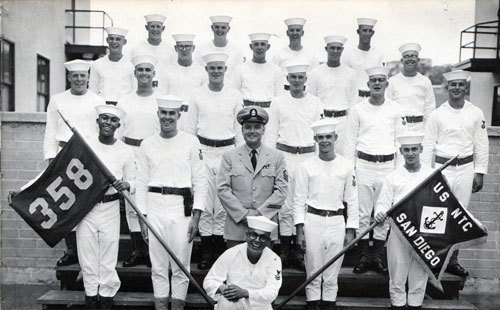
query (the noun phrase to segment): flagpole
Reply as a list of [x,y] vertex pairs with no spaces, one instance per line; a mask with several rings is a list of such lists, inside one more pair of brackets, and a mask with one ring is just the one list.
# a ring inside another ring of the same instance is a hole
[[[212,306],[218,303],[209,296],[207,294],[190,273],[184,266],[154,228],[147,220],[146,218],[138,208],[133,200],[130,196],[128,192],[123,190],[118,192],[126,199],[137,214],[140,220],[147,226],[150,231],[157,239],[170,256],[182,271],[189,279],[205,300]],[[77,135],[85,144],[91,152],[98,166],[106,176],[113,184],[117,179],[101,160],[80,134],[64,117],[59,110],[57,110],[62,119],[75,135]]]
[[[339,252],[322,267],[312,275],[308,278],[298,287],[284,300],[274,309],[276,310],[280,309],[317,277],[321,274],[328,268],[337,260],[348,251],[367,234],[375,228],[379,223],[375,222],[370,225],[370,226],[360,233]],[[452,161],[456,159],[460,155],[456,155],[445,163],[440,167],[436,169],[412,190],[396,203],[385,213],[389,216],[404,202],[416,192],[419,188],[421,184],[423,184],[433,177],[434,177],[436,173],[440,172],[450,165]]]

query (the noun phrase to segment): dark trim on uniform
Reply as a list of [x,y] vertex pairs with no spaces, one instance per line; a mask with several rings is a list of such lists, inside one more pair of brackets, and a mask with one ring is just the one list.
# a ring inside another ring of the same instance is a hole
[[347,110],[333,111],[335,110],[324,110],[324,116],[326,117],[335,118],[345,116],[347,115]]
[[117,105],[117,101],[106,101],[106,102],[107,105],[111,105],[116,106]]
[[99,203],[105,203],[114,201],[119,200],[120,196],[119,193],[114,193],[116,194],[104,195],[99,201]]
[[364,160],[372,162],[379,162],[381,163],[391,161],[395,158],[395,155],[394,154],[382,155],[373,155],[365,153],[361,151],[357,151],[357,157]]
[[123,137],[123,142],[128,145],[135,146],[140,146],[143,140],[144,139],[135,139],[127,137]]
[[264,108],[269,108],[271,104],[271,101],[254,101],[243,99],[244,106],[258,106]]
[[[466,164],[473,162],[474,158],[474,156],[473,155],[469,155],[469,156],[461,158],[457,158],[452,161],[451,161],[450,165],[454,166],[458,166]],[[436,155],[435,155],[435,162],[441,164],[443,164],[452,158],[450,158],[443,157]]]
[[423,122],[423,117],[422,115],[420,116],[405,116],[406,121],[409,123],[416,123]]
[[276,144],[276,148],[279,150],[294,154],[302,154],[315,152],[316,147],[315,145],[306,147],[292,146],[291,146],[277,142]]
[[332,210],[325,210],[317,209],[309,205],[307,205],[307,213],[309,213],[320,216],[324,217],[339,216],[343,216],[344,214],[344,209],[339,209],[334,211]]
[[362,90],[358,90],[358,96],[361,97],[370,97],[370,91]]
[[205,138],[201,136],[197,135],[198,138],[200,143],[207,146],[216,147],[222,147],[231,145],[235,144],[235,139],[234,137],[229,139],[221,140],[216,140]]

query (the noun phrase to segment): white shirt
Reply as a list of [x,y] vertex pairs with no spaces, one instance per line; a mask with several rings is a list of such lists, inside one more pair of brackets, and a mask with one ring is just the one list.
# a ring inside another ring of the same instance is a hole
[[90,72],[89,83],[89,89],[103,98],[107,101],[112,101],[116,102],[120,98],[126,94],[134,90],[136,86],[136,82],[134,74],[134,67],[128,57],[124,56],[118,61],[116,62],[109,60],[108,54],[92,63]]
[[171,138],[162,138],[159,133],[146,139],[141,144],[137,161],[137,181],[136,200],[138,208],[145,214],[147,209],[147,199],[149,186],[166,187],[175,187],[179,188],[190,187],[193,189],[194,198],[193,209],[203,210],[207,192],[207,181],[203,159],[203,155],[201,151],[200,145],[196,137],[182,131],[178,131],[177,135]]
[[163,94],[173,95],[183,99],[187,102],[193,90],[208,83],[208,77],[205,68],[195,63],[189,66],[180,66],[177,62],[167,66],[165,71],[159,74],[158,78],[160,82],[159,91]]
[[265,247],[261,257],[256,264],[252,264],[248,259],[247,252],[247,243],[243,243],[235,246],[227,250],[219,257],[210,270],[204,280],[203,286],[209,296],[217,300],[221,298],[221,294],[216,293],[217,289],[223,284],[229,285],[234,284],[244,289],[248,290],[249,296],[245,301],[245,310],[272,310],[271,304],[276,298],[282,283],[282,267],[280,258],[269,248]]
[[274,64],[281,68],[282,72],[286,74],[286,66],[288,61],[294,59],[300,62],[304,62],[305,64],[309,64],[309,71],[313,69],[314,67],[318,66],[320,62],[313,49],[303,46],[301,50],[297,51],[292,50],[289,46],[285,46],[272,55],[271,59]]
[[236,144],[239,145],[243,143],[243,139],[241,133],[241,127],[236,118],[237,113],[243,108],[243,100],[239,91],[231,87],[224,86],[221,91],[216,92],[211,90],[206,85],[194,90],[189,100],[189,118],[186,131],[194,135],[198,135],[208,139],[219,140],[231,139],[236,136]]
[[428,166],[422,165],[419,171],[413,172],[408,171],[404,166],[399,166],[393,171],[386,176],[379,196],[376,203],[375,214],[379,212],[386,212],[397,202],[403,198],[421,182],[434,171]]
[[386,97],[399,103],[403,109],[405,116],[424,116],[424,124],[426,123],[432,111],[436,109],[436,105],[434,93],[431,81],[426,77],[419,73],[413,77],[407,77],[400,73],[389,79],[389,85],[386,90]]
[[250,60],[238,66],[235,70],[231,81],[228,82],[242,93],[243,99],[254,101],[271,101],[271,99],[279,94],[283,88],[283,82],[280,68],[273,64],[268,62],[264,63],[256,63]]
[[231,79],[234,69],[240,64],[244,62],[244,57],[241,49],[235,44],[231,41],[227,40],[226,46],[222,47],[218,47],[214,45],[213,40],[209,40],[198,46],[197,44],[194,56],[196,62],[202,66],[206,66],[206,63],[204,62],[202,56],[213,53],[224,53],[230,56],[226,62],[227,69],[225,77],[227,80]]
[[[88,144],[117,180],[127,181],[130,185],[130,193],[134,192],[135,188],[136,172],[136,165],[134,153],[131,147],[130,147],[117,138],[113,145],[107,145],[100,142],[97,135],[92,137],[86,137],[85,139]],[[117,192],[114,187],[111,186],[105,194],[108,195],[113,194]]]
[[308,76],[307,85],[307,91],[312,94],[320,98],[323,104],[323,108],[326,110],[332,110],[339,111],[346,110],[353,106],[356,102],[358,94],[358,87],[356,78],[356,74],[354,70],[342,64],[338,67],[330,67],[326,64],[322,64],[312,70]]
[[439,108],[432,112],[426,126],[426,134],[422,143],[424,148],[422,155],[422,162],[431,165],[433,153],[443,157],[451,158],[456,156],[463,157],[474,155],[474,169],[475,173],[487,174],[489,147],[488,136],[484,116],[482,110],[466,100],[464,106],[460,109],[453,109],[448,102],[443,103]]
[[343,157],[337,154],[334,160],[330,161],[325,161],[316,156],[307,160],[300,165],[296,178],[295,193],[293,205],[294,224],[303,224],[305,220],[307,204],[308,205],[321,210],[330,210],[335,211],[340,209],[344,209],[343,201],[347,202],[347,219],[346,228],[351,228],[355,229],[359,228],[359,213],[357,189],[354,173],[354,164]]
[[266,127],[266,132],[264,136],[265,142],[270,148],[276,148],[277,142],[291,146],[305,147],[314,145],[314,133],[310,126],[314,121],[320,120],[323,111],[322,104],[319,98],[307,93],[301,98],[295,98],[291,96],[290,91],[285,94],[277,97],[273,99],[271,105],[269,122]]
[[365,70],[372,67],[379,67],[383,66],[384,58],[382,54],[377,51],[374,47],[370,47],[369,51],[363,51],[356,47],[353,49],[342,54],[342,58],[341,62],[345,65],[352,68],[356,71],[357,77],[358,89],[363,90],[369,90],[367,84],[368,80],[368,76]]
[[58,141],[66,142],[72,137],[73,133],[60,116],[58,110],[64,116],[71,126],[74,126],[82,136],[93,136],[97,135],[97,126],[96,121],[97,115],[96,106],[106,104],[104,100],[91,91],[87,91],[84,95],[73,95],[70,90],[54,95],[50,100],[47,110],[47,117],[44,140],[44,159],[54,158],[58,151]]
[[133,59],[135,56],[146,55],[154,56],[158,62],[155,67],[157,75],[165,70],[168,65],[173,63],[177,61],[177,55],[173,46],[165,40],[163,38],[159,45],[155,46],[150,44],[147,39],[145,39],[131,49],[130,54],[130,59]]
[[160,130],[159,120],[157,115],[158,107],[156,99],[158,93],[156,92],[149,96],[145,97],[140,96],[135,92],[131,92],[118,100],[117,106],[125,111],[126,115],[121,122],[118,135],[121,137],[126,137],[134,139],[144,139],[158,133]]
[[402,133],[404,127],[402,123],[402,110],[399,104],[387,98],[382,105],[378,106],[371,104],[367,98],[351,108],[347,121],[345,142],[344,147],[344,157],[355,163],[356,151],[361,151],[368,154],[375,155],[387,155],[396,153],[398,149],[396,136]]

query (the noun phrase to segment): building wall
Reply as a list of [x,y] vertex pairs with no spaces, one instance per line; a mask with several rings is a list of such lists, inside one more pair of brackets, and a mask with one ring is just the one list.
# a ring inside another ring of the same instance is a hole
[[[473,72],[471,78],[471,88],[470,99],[473,103],[481,108],[484,112],[487,124],[491,126],[493,103],[493,86],[500,84],[500,72],[495,73],[485,73]],[[475,13],[475,24],[500,19],[497,15],[499,8],[500,0],[476,0]],[[490,47],[495,47],[497,43],[497,37],[493,35],[479,35],[477,39],[477,46]],[[475,58],[496,58],[495,51],[491,50],[477,50]]]
[[[29,0],[3,0],[2,5],[2,35],[7,39],[15,44],[15,112],[35,112],[37,99],[37,54],[50,60],[50,95],[64,91],[66,78],[64,64],[66,60],[65,54],[66,32],[65,28],[67,20],[65,10],[71,8],[71,0],[53,0],[49,1]],[[76,0],[76,8],[81,9],[89,9],[91,0]]]
[[[38,174],[46,165],[42,153],[43,135],[45,127],[45,113],[0,113],[2,141],[1,145],[2,155],[0,164],[2,173],[0,205],[1,215],[1,265],[2,283],[45,283],[56,282],[54,267],[57,259],[63,255],[64,246],[63,241],[53,249],[48,247],[18,215],[7,204],[7,195],[10,190],[16,190]],[[467,282],[467,291],[496,291],[498,287],[498,280],[500,276],[500,130],[490,130],[490,154],[489,173],[485,178],[485,184],[483,189],[479,194],[474,194],[469,208],[472,212],[482,223],[488,227],[489,233],[488,241],[484,244],[468,249],[461,250],[461,263],[470,271],[471,276]]]

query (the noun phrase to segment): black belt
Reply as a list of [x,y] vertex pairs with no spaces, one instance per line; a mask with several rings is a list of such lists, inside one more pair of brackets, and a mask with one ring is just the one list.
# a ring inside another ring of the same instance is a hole
[[423,122],[423,116],[405,116],[406,121],[409,123],[416,123]]
[[358,95],[361,97],[370,97],[370,91],[360,90],[358,90]]
[[264,108],[269,108],[271,104],[271,101],[253,101],[244,99],[243,102],[244,102],[244,106],[258,106]]
[[335,211],[329,210],[323,210],[317,209],[309,205],[307,205],[307,213],[309,213],[317,215],[324,217],[328,217],[335,216],[344,215],[344,209],[339,209]]
[[276,148],[283,151],[294,154],[302,154],[315,152],[315,145],[313,146],[303,147],[295,146],[291,146],[284,144],[278,142],[276,145]]
[[58,143],[59,147],[63,148],[67,143],[66,141],[58,141]]
[[149,187],[148,191],[154,193],[159,193],[163,195],[179,195],[183,197],[184,209],[185,216],[191,216],[191,212],[193,207],[193,195],[191,189],[192,188],[185,188],[165,187]]
[[333,118],[345,116],[347,115],[347,110],[336,111],[330,110],[324,110],[324,116],[327,117],[333,117]]
[[358,151],[357,153],[357,157],[364,160],[372,162],[383,162],[392,161],[394,158],[394,154],[382,155],[373,155],[365,153],[361,151]]
[[104,195],[99,202],[100,203],[105,203],[117,200],[121,197],[120,196],[118,193],[114,193],[116,194]]
[[117,105],[117,101],[106,101],[106,102],[107,105],[111,105],[116,106]]
[[[461,158],[457,158],[452,161],[451,161],[450,165],[457,166],[463,165],[466,164],[473,162],[474,158],[473,155],[469,155],[469,156]],[[435,162],[441,164],[443,164],[452,158],[449,158],[443,157],[436,155],[435,158]]]
[[221,140],[214,140],[202,137],[198,135],[197,136],[198,138],[200,143],[207,146],[216,147],[222,147],[231,145],[235,144],[235,139],[234,137],[229,139]]
[[127,137],[123,137],[124,144],[125,143],[129,145],[136,146],[140,146],[143,140],[144,139],[135,139]]
[[185,104],[182,104],[180,110],[182,112],[187,112],[188,110],[188,108],[189,106]]

